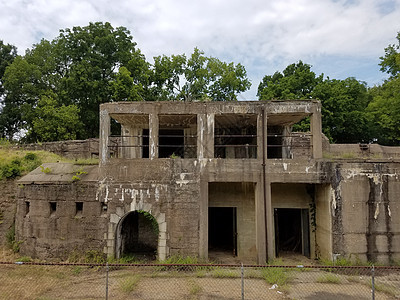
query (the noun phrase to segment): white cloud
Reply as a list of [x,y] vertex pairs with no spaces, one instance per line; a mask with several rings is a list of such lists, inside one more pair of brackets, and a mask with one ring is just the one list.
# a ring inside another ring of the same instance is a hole
[[[371,61],[371,69],[377,69],[377,60],[387,45],[395,42],[395,37],[400,28],[400,0],[335,0],[285,0],[249,0],[245,2],[237,0],[206,0],[202,1],[164,0],[151,1],[145,0],[128,1],[86,0],[55,1],[47,0],[22,0],[10,1],[0,0],[0,37],[4,42],[16,45],[21,53],[33,44],[39,42],[41,38],[52,39],[57,36],[60,29],[86,25],[90,22],[101,21],[109,21],[114,26],[125,26],[130,30],[139,47],[149,60],[154,56],[186,53],[190,54],[196,46],[205,51],[207,55],[244,64],[253,83],[252,93],[246,93],[254,99],[257,86],[263,75],[271,74],[300,59],[308,63],[320,64],[317,69],[326,64],[331,71],[335,63],[334,58],[344,61],[354,60],[354,67],[345,71],[353,74],[352,70],[362,69],[366,72],[365,62]],[[343,68],[334,73],[346,77]],[[372,75],[367,78],[380,75]]]

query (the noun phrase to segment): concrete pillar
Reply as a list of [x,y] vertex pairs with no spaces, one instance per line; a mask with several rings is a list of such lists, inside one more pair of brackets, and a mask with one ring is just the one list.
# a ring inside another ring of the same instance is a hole
[[275,258],[274,243],[274,230],[273,232],[274,213],[272,208],[271,199],[271,183],[267,181],[266,186],[265,192],[266,194],[266,205],[267,227],[267,241],[268,247],[267,251],[268,255],[268,259],[270,260]]
[[108,111],[104,109],[103,108],[100,112],[100,137],[99,148],[100,166],[104,165],[108,162],[110,155],[109,147],[110,125],[110,117]]
[[[257,117],[257,158],[262,160],[263,156],[263,148],[265,151],[265,159],[267,159],[267,114],[265,110],[264,113],[260,112]],[[264,123],[264,133],[262,129]]]
[[208,182],[204,180],[200,180],[200,204],[199,211],[200,215],[199,238],[199,256],[202,258],[208,259],[208,213],[209,199]]
[[321,110],[321,104],[319,103],[315,106],[313,106],[313,111],[311,117],[310,123],[312,138],[311,137],[312,151],[312,155],[314,159],[322,158],[322,131]]
[[205,157],[207,141],[206,129],[207,123],[207,118],[206,114],[198,114],[197,117],[197,158],[200,159],[206,158]]
[[149,115],[149,158],[152,159],[158,158],[158,150],[159,126],[159,121],[158,114],[154,112]]
[[214,137],[215,119],[215,115],[213,114],[207,114],[207,122],[206,129],[207,129],[206,133],[207,137],[206,140],[206,144],[205,149],[206,147],[205,156],[207,158],[214,158]]
[[[257,258],[257,263],[262,264],[266,262],[266,245],[265,222],[265,213],[264,206],[263,187],[262,180],[256,183],[255,196],[255,207],[256,229],[256,236]],[[260,179],[262,179],[262,175],[261,173]]]

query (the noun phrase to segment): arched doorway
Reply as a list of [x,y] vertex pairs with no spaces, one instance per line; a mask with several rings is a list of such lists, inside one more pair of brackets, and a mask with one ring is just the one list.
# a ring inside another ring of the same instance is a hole
[[154,260],[157,256],[158,240],[159,230],[157,221],[150,213],[143,211],[132,211],[120,220],[117,229],[117,248],[117,259],[126,256],[133,256],[136,258]]

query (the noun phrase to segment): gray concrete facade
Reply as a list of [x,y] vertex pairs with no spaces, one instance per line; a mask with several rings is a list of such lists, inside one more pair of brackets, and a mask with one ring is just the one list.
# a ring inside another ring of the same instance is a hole
[[[80,166],[50,164],[51,173],[45,174],[38,169],[20,179],[16,223],[17,235],[22,253],[36,257],[63,256],[85,244],[85,249],[96,249],[110,256],[120,257],[131,240],[127,235],[135,235],[135,225],[124,222],[135,212],[151,215],[158,228],[158,239],[148,244],[157,245],[156,254],[160,260],[172,255],[196,256],[209,259],[217,251],[227,255],[236,255],[241,261],[262,263],[291,251],[312,258],[332,259],[338,255],[348,258],[390,263],[399,258],[400,252],[398,215],[400,211],[398,197],[400,190],[398,175],[399,162],[393,159],[328,159],[323,157],[323,137],[321,131],[321,107],[319,101],[301,101],[237,102],[131,102],[102,104],[100,110],[99,167],[82,167],[85,172],[79,181],[70,180]],[[292,133],[292,125],[310,116],[309,132]],[[111,124],[115,121],[121,125],[117,144],[111,138]]]

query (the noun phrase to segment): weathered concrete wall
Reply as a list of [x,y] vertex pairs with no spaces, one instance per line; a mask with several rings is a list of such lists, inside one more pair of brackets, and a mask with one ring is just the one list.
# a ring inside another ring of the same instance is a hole
[[[101,205],[96,199],[97,184],[70,183],[68,184],[45,184],[41,185],[31,184],[27,184],[19,189],[17,206],[16,225],[17,238],[20,243],[20,251],[22,255],[27,255],[43,259],[62,258],[67,258],[70,253],[74,251],[81,253],[90,250],[102,250],[104,246],[104,234],[108,217],[102,209]],[[82,213],[77,215],[76,210],[76,202],[83,202],[83,208]],[[52,211],[50,201],[56,204],[56,210]],[[27,208],[29,202],[29,212]]]
[[97,197],[108,204],[108,212],[110,216],[110,223],[108,227],[106,253],[113,256],[116,250],[114,241],[119,238],[115,235],[118,231],[118,225],[125,215],[132,211],[143,210],[152,214],[158,222],[160,231],[158,246],[159,257],[164,258],[169,255],[176,255],[181,254],[197,256],[199,247],[199,202],[200,194],[199,165],[190,160],[175,159],[139,160],[117,160],[107,168],[107,172],[102,174],[101,185]]
[[[316,186],[315,195],[315,224],[311,224],[311,234],[314,234],[315,238],[315,256],[318,258],[330,260],[333,258],[332,253],[332,228],[331,205],[331,194],[332,190],[330,184],[322,184]],[[311,217],[311,222],[314,220]]]
[[398,222],[400,212],[399,201],[400,184],[398,176],[399,163],[389,163],[377,162],[361,163],[349,162],[340,164],[331,164],[329,173],[332,187],[331,200],[332,223],[333,237],[332,248],[333,254],[338,254],[354,260],[359,259],[363,261],[376,261],[384,263],[391,263],[400,257],[399,229]]

